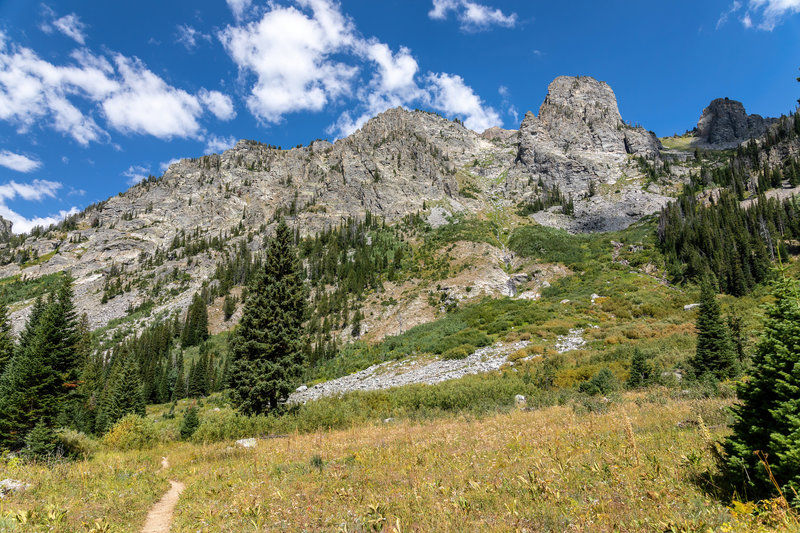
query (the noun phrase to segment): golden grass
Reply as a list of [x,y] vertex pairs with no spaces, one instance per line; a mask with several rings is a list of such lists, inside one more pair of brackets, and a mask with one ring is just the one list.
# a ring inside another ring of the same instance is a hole
[[[416,423],[402,421],[260,440],[256,449],[236,449],[230,442],[201,446],[175,442],[148,453],[103,453],[88,461],[50,468],[21,464],[2,474],[35,483],[28,492],[13,496],[4,504],[6,511],[35,508],[42,512],[49,504],[67,512],[61,531],[83,531],[82,523],[105,516],[115,531],[138,531],[148,508],[167,487],[166,478],[182,480],[187,486],[176,509],[173,531],[692,531],[792,530],[798,525],[795,516],[778,506],[766,510],[750,504],[735,504],[731,509],[701,489],[696,479],[707,479],[714,462],[708,439],[719,439],[725,432],[727,400],[670,398],[666,390],[626,394],[619,400],[602,405],[602,412],[588,412],[579,405],[498,414],[479,420],[463,417]],[[168,456],[173,467],[167,472],[157,472],[160,455]],[[677,424],[700,419],[705,423]]]

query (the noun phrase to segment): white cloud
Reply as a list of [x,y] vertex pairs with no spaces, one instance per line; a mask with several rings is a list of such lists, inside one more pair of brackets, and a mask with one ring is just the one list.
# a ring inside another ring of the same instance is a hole
[[246,105],[256,117],[267,123],[279,123],[286,113],[302,111],[319,111],[330,101],[348,92],[357,69],[331,59],[332,54],[344,51],[354,40],[352,24],[328,0],[298,0],[298,5],[311,10],[311,16],[296,8],[275,5],[259,20],[243,26],[229,26],[218,34],[221,42],[243,75],[254,75],[256,79]]
[[729,17],[733,15],[741,9],[742,5],[738,0],[734,0],[729,9],[723,12],[720,16],[716,24],[716,28],[717,30],[727,23]]
[[18,196],[22,197],[25,200],[41,200],[47,197],[54,198],[57,191],[62,187],[62,183],[45,180],[40,180],[36,179],[29,183],[18,183],[13,180],[6,184],[0,186],[0,202],[13,199]]
[[[800,12],[800,0],[749,0],[747,4],[747,8],[740,19],[743,26],[748,29],[754,27],[767,31],[771,31],[787,17]],[[743,7],[743,3],[738,0],[734,0],[729,9],[723,12],[720,16],[715,27],[718,29],[726,23],[730,17],[741,11]]]
[[469,0],[433,0],[432,8],[429,12],[429,18],[442,20],[446,19],[451,11],[456,13],[456,16],[461,24],[461,29],[465,31],[479,31],[488,29],[493,26],[514,27],[517,22],[517,14],[513,13],[507,15],[500,10]]
[[133,186],[148,178],[150,174],[150,168],[138,165],[132,165],[126,170],[120,174],[128,178],[127,184]]
[[71,13],[62,17],[57,17],[54,11],[45,5],[44,14],[47,19],[40,27],[44,32],[49,34],[54,30],[56,30],[80,44],[84,46],[86,38],[85,32],[86,26],[75,13]]
[[502,126],[502,121],[499,115],[493,108],[486,106],[472,88],[466,85],[460,76],[442,73],[440,74],[429,74],[427,79],[431,85],[432,97],[431,105],[436,109],[448,114],[464,117],[464,124],[467,128],[480,132],[492,126]]
[[84,49],[74,51],[70,56],[71,64],[56,65],[42,59],[31,49],[6,43],[5,35],[0,34],[0,119],[16,124],[19,132],[24,133],[35,125],[47,124],[85,146],[92,142],[108,141],[111,136],[95,121],[98,114],[104,116],[109,126],[123,133],[149,134],[162,139],[180,138],[201,138],[202,130],[199,121],[206,109],[219,118],[226,120],[234,116],[232,103],[228,97],[219,92],[202,89],[195,95],[172,86],[148,69],[140,60],[117,54],[112,57],[113,63],[103,56],[95,55]]
[[234,147],[236,143],[236,138],[232,136],[226,137],[219,137],[215,135],[212,135],[207,138],[207,144],[204,153],[207,154],[223,152],[224,151]]
[[[771,31],[782,22],[785,17],[800,13],[800,0],[750,0],[748,6],[749,10],[743,21],[746,27],[752,26],[751,14],[760,14],[761,20],[758,24],[758,28],[767,31]],[[749,24],[745,20],[749,21]]]
[[24,173],[34,171],[42,166],[41,162],[23,155],[14,153],[7,150],[2,150],[0,153],[0,165],[13,170]]
[[188,25],[179,25],[177,28],[177,33],[176,42],[177,42],[185,46],[187,50],[192,50],[197,47],[199,40],[211,41],[211,36],[207,34],[203,33]]
[[34,226],[41,226],[45,227],[58,222],[67,216],[77,213],[77,208],[73,207],[67,211],[61,210],[58,215],[52,215],[45,217],[36,217],[29,219],[15,212],[7,206],[7,201],[20,197],[24,200],[37,201],[47,198],[54,198],[58,190],[62,187],[62,183],[45,180],[34,180],[29,183],[18,183],[14,181],[0,185],[0,216],[13,223],[12,230],[16,234],[29,232]]
[[202,112],[202,108],[197,98],[183,90],[174,88],[146,68],[139,60],[117,55],[115,61],[123,81],[123,88],[102,102],[102,109],[111,126],[124,133],[148,134],[162,139],[196,137],[201,127],[197,120]]
[[[271,3],[260,19],[246,24],[227,27],[217,35],[239,69],[241,82],[250,84],[247,106],[252,114],[267,124],[279,123],[286,114],[303,111],[317,111],[348,101],[356,101],[355,108],[342,112],[336,122],[327,129],[328,133],[343,136],[351,133],[362,126],[369,118],[390,108],[415,104],[449,111],[455,109],[471,124],[478,127],[487,122],[498,122],[496,112],[486,107],[461,78],[442,73],[421,75],[417,61],[409,49],[402,46],[395,50],[374,38],[364,38],[358,32],[351,19],[341,12],[339,4],[331,0],[296,0],[294,6],[285,6]],[[452,79],[460,80],[462,89],[473,96],[473,105],[469,109],[452,104],[444,105],[442,84]]]
[[244,16],[245,12],[251,7],[251,0],[226,0],[229,7],[233,13],[236,20],[241,20]]
[[231,98],[218,91],[209,91],[205,89],[201,89],[198,94],[200,100],[218,119],[226,121],[235,118],[236,114]]

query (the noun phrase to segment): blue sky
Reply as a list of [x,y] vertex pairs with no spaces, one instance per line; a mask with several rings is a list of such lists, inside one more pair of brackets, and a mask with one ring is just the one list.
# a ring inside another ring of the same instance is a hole
[[795,80],[800,66],[800,0],[636,1],[627,0],[550,2],[495,0],[207,0],[184,0],[124,2],[0,0],[0,215],[13,221],[17,233],[123,191],[147,174],[160,175],[170,160],[224,150],[242,137],[288,148],[318,138],[335,139],[356,130],[367,118],[390,107],[423,108],[461,119],[478,132],[494,124],[515,129],[526,111],[538,111],[550,81],[558,75],[590,75],[609,83],[616,92],[623,118],[665,136],[691,128],[710,99],[725,96],[743,101],[749,112],[775,116],[793,110],[800,88]]

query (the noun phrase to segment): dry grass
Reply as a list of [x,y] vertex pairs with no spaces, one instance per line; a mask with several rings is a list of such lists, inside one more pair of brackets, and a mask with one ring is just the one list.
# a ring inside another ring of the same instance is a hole
[[[148,507],[167,489],[167,478],[181,480],[187,485],[176,510],[173,531],[596,531],[709,531],[794,530],[796,517],[777,505],[736,504],[730,509],[699,487],[708,483],[714,460],[708,443],[725,433],[726,400],[670,399],[664,389],[629,395],[591,411],[568,405],[533,411],[515,411],[478,420],[462,417],[420,423],[402,422],[354,427],[344,430],[260,440],[256,449],[244,450],[225,443],[200,446],[175,442],[145,454],[133,452],[103,453],[89,461],[51,467],[40,465],[8,465],[1,477],[13,477],[35,483],[33,488],[4,502],[4,512],[34,509],[39,516],[37,529],[26,529],[10,518],[0,519],[0,531],[79,531],[103,516],[113,531],[139,531]],[[61,523],[50,527],[45,516],[52,507],[65,512]],[[172,466],[166,473],[157,471],[161,455],[168,455]],[[677,424],[700,419],[706,423]]]

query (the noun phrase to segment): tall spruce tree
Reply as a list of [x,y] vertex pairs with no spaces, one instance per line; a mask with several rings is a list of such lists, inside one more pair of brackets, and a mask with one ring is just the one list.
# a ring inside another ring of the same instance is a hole
[[[37,300],[20,338],[20,343],[13,357],[0,378],[0,445],[12,448],[16,448],[22,445],[28,432],[39,424],[51,428],[56,425],[59,414],[73,405],[68,401],[70,392],[68,379],[78,374],[74,369],[75,360],[74,347],[76,341],[69,322],[75,315],[68,313],[72,305],[65,300],[71,298],[71,289],[64,290],[63,285],[45,301],[41,299]],[[72,283],[68,276],[64,283]]]
[[121,367],[116,374],[111,385],[109,398],[106,407],[106,426],[110,427],[118,420],[128,414],[145,415],[145,403],[139,367],[138,363],[133,355],[128,353],[122,353],[123,359]]
[[701,284],[701,303],[696,325],[698,332],[697,346],[695,355],[689,362],[691,372],[694,377],[699,378],[709,376],[715,379],[723,379],[735,375],[738,367],[736,354],[727,327],[721,316],[720,308],[712,283],[706,280]]
[[762,335],[755,351],[750,377],[738,386],[739,404],[734,407],[733,433],[725,443],[728,472],[744,494],[751,498],[774,496],[774,489],[765,469],[754,452],[760,451],[767,455],[775,478],[784,486],[784,494],[789,497],[800,492],[800,370],[800,282],[782,276],[773,283],[774,303],[768,306]]
[[286,398],[296,385],[301,372],[306,344],[306,333],[303,323],[306,317],[307,295],[301,264],[296,253],[293,234],[282,218],[277,225],[275,237],[269,241],[262,266],[249,290],[241,321],[232,341],[232,364],[230,374],[233,401],[241,411],[248,414],[263,413],[278,406],[280,400]]
[[188,310],[181,337],[181,344],[184,348],[197,345],[208,339],[208,318],[206,305],[203,297],[198,293],[196,293]]

